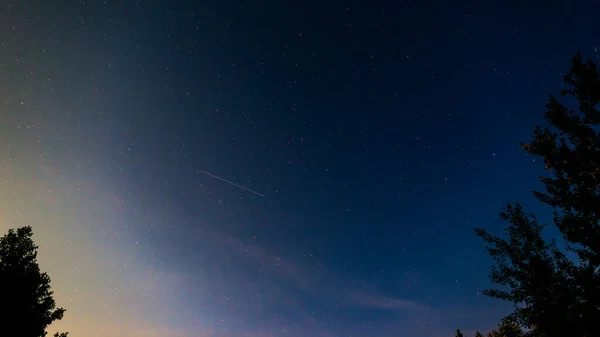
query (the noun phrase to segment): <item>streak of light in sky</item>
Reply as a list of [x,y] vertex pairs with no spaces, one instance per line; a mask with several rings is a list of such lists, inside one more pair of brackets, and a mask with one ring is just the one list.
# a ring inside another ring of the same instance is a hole
[[266,196],[262,194],[245,187],[215,175],[205,171],[200,170],[200,171],[198,172],[203,173],[212,177],[220,180],[232,185],[250,192],[260,196],[264,198],[266,198]]

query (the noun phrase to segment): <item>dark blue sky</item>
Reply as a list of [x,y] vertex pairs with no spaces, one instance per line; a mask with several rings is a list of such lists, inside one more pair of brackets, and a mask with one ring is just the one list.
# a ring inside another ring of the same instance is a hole
[[[450,336],[457,327],[467,331],[490,329],[511,307],[479,293],[490,285],[487,277],[491,261],[471,229],[476,226],[499,232],[503,224],[496,214],[507,201],[520,201],[532,212],[546,211],[530,196],[543,166],[518,147],[541,119],[548,93],[558,94],[571,55],[580,49],[585,57],[598,58],[600,12],[594,2],[510,2],[432,1],[421,2],[365,1],[146,1],[30,2],[5,6],[0,16],[0,81],[4,103],[0,124],[5,135],[1,150],[19,158],[18,143],[31,159],[22,159],[21,167],[54,167],[70,181],[79,181],[113,202],[102,211],[116,214],[109,224],[95,223],[97,233],[118,233],[118,244],[101,235],[93,238],[101,247],[134,255],[140,269],[150,268],[178,283],[166,296],[163,326],[186,336]],[[26,124],[43,128],[43,137],[22,131]],[[212,177],[204,171],[248,188],[261,196]]]

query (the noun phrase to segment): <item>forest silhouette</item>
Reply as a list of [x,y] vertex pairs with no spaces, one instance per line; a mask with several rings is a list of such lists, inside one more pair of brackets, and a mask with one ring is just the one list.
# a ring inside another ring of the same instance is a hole
[[[600,97],[600,76],[596,64],[589,59],[584,61],[579,53],[573,56],[571,69],[564,77],[565,89],[561,91],[561,96],[574,98],[575,106],[571,108],[562,103],[557,97],[550,95],[544,116],[546,124],[536,126],[532,133],[531,142],[520,144],[527,153],[543,158],[544,168],[548,173],[540,178],[545,187],[545,191],[534,191],[534,195],[542,202],[553,208],[553,224],[560,232],[566,251],[559,249],[556,240],[547,240],[542,236],[545,225],[538,222],[535,215],[527,212],[519,203],[508,204],[500,214],[501,219],[507,222],[503,235],[498,236],[481,229],[475,229],[475,233],[487,244],[486,249],[495,262],[490,273],[490,279],[499,287],[483,291],[488,296],[513,303],[514,309],[488,337],[509,337],[516,336],[539,337],[583,337],[600,336],[600,326],[597,321],[600,314],[600,137],[599,129],[600,117],[597,107]],[[574,253],[574,258],[567,257],[569,252]]]

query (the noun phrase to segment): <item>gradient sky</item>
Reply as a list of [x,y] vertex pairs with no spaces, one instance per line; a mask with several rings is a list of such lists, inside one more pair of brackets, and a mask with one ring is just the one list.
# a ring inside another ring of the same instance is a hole
[[[520,201],[531,211],[545,211],[530,194],[543,167],[518,147],[540,120],[548,93],[558,93],[571,55],[580,49],[585,57],[598,58],[600,12],[592,0],[575,5],[570,1],[472,1],[216,1],[0,1],[0,230],[32,225],[42,268],[50,274],[58,304],[68,309],[64,319],[50,329],[71,332],[72,337],[178,336],[201,337],[342,337],[451,336],[457,327],[465,331],[489,330],[511,307],[480,295],[490,284],[487,277],[491,261],[472,231],[474,225],[500,232],[499,210],[508,200]],[[202,172],[213,174],[260,194],[234,186]]]

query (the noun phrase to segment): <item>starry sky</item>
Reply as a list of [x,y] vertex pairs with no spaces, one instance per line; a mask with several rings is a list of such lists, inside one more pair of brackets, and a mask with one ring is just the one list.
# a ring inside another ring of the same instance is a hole
[[214,1],[2,1],[0,9],[0,230],[32,225],[42,268],[50,274],[57,303],[68,310],[63,320],[50,328],[80,336],[299,337],[450,336],[458,327],[467,332],[492,328],[511,306],[480,294],[490,283],[487,276],[492,262],[472,230],[476,225],[498,233],[503,225],[496,214],[507,201],[521,201],[529,211],[546,212],[530,195],[542,170],[540,162],[518,147],[541,120],[548,93],[558,93],[571,55],[580,50],[586,58],[598,59],[599,13],[593,2],[491,1]]

